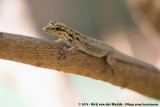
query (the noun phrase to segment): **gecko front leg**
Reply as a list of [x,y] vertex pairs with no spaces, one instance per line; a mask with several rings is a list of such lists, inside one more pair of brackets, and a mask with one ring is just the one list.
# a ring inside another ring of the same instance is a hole
[[109,52],[106,57],[107,69],[105,72],[112,71],[114,75],[116,72],[115,73],[114,63],[115,65],[114,53],[113,52]]
[[58,58],[61,59],[65,59],[69,54],[73,54],[80,49],[78,48],[80,47],[73,47],[67,48],[66,47],[62,48],[62,50],[60,51],[60,55],[62,55]]
[[[68,56],[66,55],[72,54],[79,50],[79,48],[77,47],[71,47],[69,48],[63,47],[61,51],[60,52],[61,57],[60,55],[59,58],[60,59],[64,59]],[[63,42],[63,40],[59,38],[59,39],[55,41],[62,44],[66,42]]]

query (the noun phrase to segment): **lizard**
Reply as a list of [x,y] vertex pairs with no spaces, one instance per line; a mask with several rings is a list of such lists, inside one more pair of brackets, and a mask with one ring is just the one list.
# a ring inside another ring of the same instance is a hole
[[70,48],[65,50],[73,53],[77,51],[78,50],[80,50],[90,55],[97,57],[106,57],[106,62],[108,66],[107,69],[109,68],[113,68],[114,65],[116,60],[123,61],[121,62],[129,63],[135,65],[136,65],[143,68],[143,67],[147,67],[150,69],[156,69],[157,71],[157,68],[149,64],[137,59],[130,56],[126,55],[119,51],[114,48],[106,43],[96,39],[86,36],[85,35],[78,32],[65,25],[62,23],[55,21],[50,21],[48,25],[42,29],[48,33],[56,36],[61,39],[59,41],[60,43],[65,42],[69,47],[70,45]]

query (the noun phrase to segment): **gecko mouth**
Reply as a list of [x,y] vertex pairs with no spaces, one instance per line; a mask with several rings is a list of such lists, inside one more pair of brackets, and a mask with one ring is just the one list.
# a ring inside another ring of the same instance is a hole
[[43,32],[44,31],[48,33],[50,33],[50,31],[48,27],[47,26],[43,28]]

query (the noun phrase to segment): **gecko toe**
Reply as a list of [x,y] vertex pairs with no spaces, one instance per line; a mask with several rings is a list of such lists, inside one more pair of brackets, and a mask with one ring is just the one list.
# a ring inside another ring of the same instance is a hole
[[61,55],[57,58],[60,59],[66,59],[66,58],[68,54],[68,50],[64,47],[64,49],[63,47],[59,53]]

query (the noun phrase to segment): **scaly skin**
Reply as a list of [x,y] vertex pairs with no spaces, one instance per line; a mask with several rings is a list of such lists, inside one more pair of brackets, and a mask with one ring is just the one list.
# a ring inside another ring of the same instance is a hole
[[151,65],[139,60],[126,55],[120,52],[107,44],[103,42],[86,36],[74,30],[59,22],[55,21],[50,21],[49,23],[43,30],[48,33],[52,34],[60,38],[61,39],[68,45],[73,49],[75,48],[77,51],[77,48],[82,51],[89,54],[94,56],[97,57],[106,57],[106,63],[112,66],[115,64],[115,60],[118,60],[123,62],[128,63],[135,65],[138,65],[140,67],[146,66],[150,69],[156,69],[155,67]]

